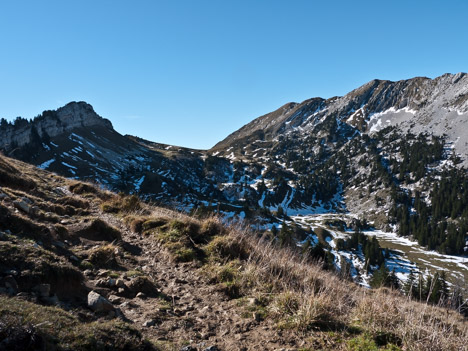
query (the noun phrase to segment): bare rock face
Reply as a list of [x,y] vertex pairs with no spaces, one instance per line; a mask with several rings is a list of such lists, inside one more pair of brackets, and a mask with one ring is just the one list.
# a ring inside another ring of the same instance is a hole
[[88,307],[92,309],[92,310],[96,312],[100,312],[113,311],[114,307],[111,302],[99,294],[93,291],[91,291],[88,295]]
[[2,130],[2,137],[0,140],[0,149],[9,150],[15,147],[21,147],[31,142],[36,132],[42,138],[47,134],[50,138],[80,127],[104,126],[102,127],[113,128],[110,121],[99,116],[94,110],[92,106],[84,102],[72,102],[54,111],[45,111],[41,117],[37,118],[32,122],[23,123],[19,126],[13,125],[9,125]]

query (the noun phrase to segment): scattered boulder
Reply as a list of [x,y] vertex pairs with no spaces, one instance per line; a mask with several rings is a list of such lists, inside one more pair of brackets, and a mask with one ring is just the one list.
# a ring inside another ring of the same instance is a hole
[[151,327],[155,325],[156,323],[156,321],[154,320],[148,320],[144,322],[143,325],[145,327]]
[[30,298],[30,294],[29,294],[26,292],[20,292],[16,294],[16,298],[17,297],[21,299],[28,300],[26,299]]
[[11,269],[4,271],[4,274],[7,275],[17,276],[19,274],[17,270]]
[[13,204],[16,208],[28,214],[31,212],[31,207],[24,201],[14,201]]
[[54,241],[56,242],[51,243],[55,246],[62,249],[65,249],[66,247],[65,243],[60,241]]
[[101,287],[107,287],[107,281],[104,279],[98,279],[96,282],[96,286]]
[[32,205],[33,203],[33,201],[26,197],[22,197],[21,200],[22,201],[29,205]]
[[130,309],[139,307],[139,305],[132,301],[127,301],[125,302],[121,304],[120,303],[120,308],[130,308]]
[[86,269],[83,273],[85,276],[90,277],[94,276],[94,274],[92,270],[88,269]]
[[122,297],[121,297],[114,295],[110,295],[108,299],[112,304],[115,304],[120,305],[123,301]]
[[38,214],[40,210],[38,206],[31,206],[30,211],[30,212],[32,215],[36,215]]
[[4,285],[8,293],[15,296],[18,291],[18,285],[16,281],[12,275],[7,275],[9,276],[6,276],[2,279],[1,280],[2,285]]
[[111,302],[99,294],[93,291],[91,291],[88,295],[88,300],[87,298],[88,306],[89,308],[96,312],[114,311],[114,307]]
[[197,348],[193,347],[189,345],[190,346],[186,346],[180,349],[180,351],[197,351]]
[[131,291],[135,294],[141,292],[148,296],[153,296],[158,293],[157,292],[157,288],[153,282],[152,282],[146,277],[144,277],[140,276],[133,279],[128,283],[128,287],[130,291]]
[[141,299],[145,299],[147,298],[146,294],[145,294],[141,292],[139,292],[136,296],[136,297]]
[[109,274],[109,270],[101,269],[99,269],[97,275],[101,277],[103,276],[107,276]]
[[256,298],[252,297],[253,298],[249,298],[248,297],[247,302],[249,306],[254,306],[258,304],[258,300]]

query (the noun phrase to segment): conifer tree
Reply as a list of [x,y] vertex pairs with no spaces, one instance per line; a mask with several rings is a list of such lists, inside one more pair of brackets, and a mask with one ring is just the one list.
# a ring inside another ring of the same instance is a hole
[[390,273],[388,269],[385,264],[382,264],[379,269],[374,272],[372,277],[370,281],[370,284],[372,288],[376,288],[384,286],[388,286]]
[[416,292],[416,278],[414,274],[413,270],[411,270],[409,275],[402,288],[405,295],[413,298]]

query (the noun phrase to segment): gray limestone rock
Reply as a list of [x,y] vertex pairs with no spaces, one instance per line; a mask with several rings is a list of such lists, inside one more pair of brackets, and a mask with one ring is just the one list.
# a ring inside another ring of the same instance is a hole
[[110,311],[114,310],[114,307],[111,302],[99,294],[93,291],[91,291],[88,295],[88,300],[87,298],[89,308],[96,312],[101,312]]
[[16,208],[28,214],[30,213],[31,209],[31,207],[24,201],[14,201],[13,204]]

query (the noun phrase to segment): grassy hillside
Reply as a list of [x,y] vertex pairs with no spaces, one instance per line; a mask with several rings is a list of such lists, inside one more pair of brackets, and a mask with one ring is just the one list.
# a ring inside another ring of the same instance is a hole
[[[0,155],[0,349],[35,350],[168,350],[217,348],[221,350],[459,350],[467,350],[468,324],[457,312],[413,301],[388,288],[372,290],[362,288],[322,269],[321,265],[299,255],[295,250],[276,246],[268,235],[260,235],[241,225],[225,226],[218,217],[196,218],[141,202],[137,197],[113,194],[90,184],[66,179]],[[87,305],[91,291],[106,299],[102,308]]]

